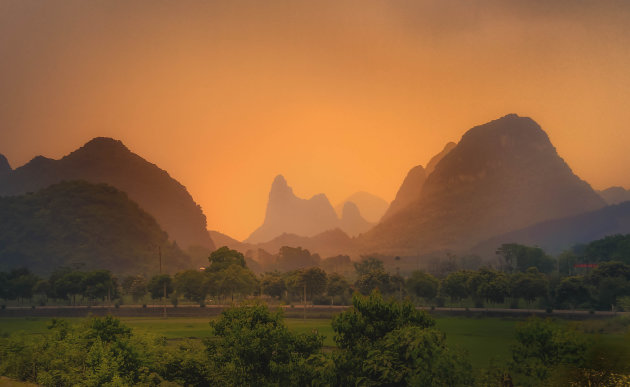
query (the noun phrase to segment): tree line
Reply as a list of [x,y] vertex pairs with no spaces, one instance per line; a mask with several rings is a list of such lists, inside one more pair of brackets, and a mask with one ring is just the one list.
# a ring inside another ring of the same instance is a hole
[[[402,299],[407,298],[426,305],[443,306],[470,306],[479,307],[498,306],[515,308],[520,306],[563,309],[630,309],[630,257],[630,235],[608,237],[563,253],[557,259],[547,255],[541,248],[506,243],[497,249],[497,264],[476,269],[459,269],[452,256],[433,272],[416,270],[406,277],[388,272],[381,259],[369,256],[358,262],[351,262],[347,256],[326,258],[327,266],[304,267],[283,272],[277,270],[256,275],[248,266],[246,258],[240,252],[223,247],[211,253],[208,259],[209,265],[203,270],[184,270],[173,275],[161,274],[148,278],[141,274],[118,278],[106,270],[83,271],[66,268],[57,269],[48,279],[40,278],[25,268],[0,273],[0,297],[6,300],[31,301],[37,295],[40,304],[55,300],[66,304],[105,302],[120,304],[125,296],[135,303],[146,302],[147,297],[156,300],[168,300],[176,305],[181,299],[203,305],[207,302],[224,304],[247,298],[257,297],[276,302],[290,304],[348,305],[354,292],[366,295],[377,289],[384,295]],[[283,247],[281,256],[290,256],[294,253],[308,256],[308,250]],[[577,262],[589,262],[586,268],[575,268]],[[348,263],[352,265],[352,272],[347,269]],[[343,274],[336,271],[341,266]]]

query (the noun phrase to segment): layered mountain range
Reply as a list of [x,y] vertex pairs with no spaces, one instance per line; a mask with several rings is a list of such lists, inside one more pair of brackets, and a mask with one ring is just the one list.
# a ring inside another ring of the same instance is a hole
[[339,217],[343,217],[343,209],[346,203],[352,203],[356,205],[360,212],[362,217],[368,222],[374,224],[379,222],[389,207],[389,203],[383,199],[368,192],[360,191],[351,195],[337,205],[335,209]]
[[[377,253],[396,255],[414,255],[446,250],[467,251],[487,239],[497,244],[511,242],[510,237],[545,222],[559,220],[553,227],[566,230],[564,219],[602,209],[609,202],[620,202],[627,191],[617,189],[596,193],[589,184],[579,178],[559,155],[542,128],[530,118],[511,114],[468,130],[457,143],[449,143],[424,166],[418,165],[409,171],[394,199],[378,224],[371,228],[369,222],[364,221],[354,205],[346,205],[341,220],[334,217],[327,199],[321,194],[308,200],[297,198],[282,176],[277,177],[272,186],[265,222],[246,242],[254,243],[272,251],[284,244],[291,246],[307,246],[312,251],[354,255]],[[601,236],[591,226],[583,225],[584,235]],[[610,225],[599,228],[609,231],[621,231],[624,227]],[[585,238],[558,238],[565,248],[567,243]],[[343,222],[344,218],[361,225],[354,229]],[[342,232],[357,238],[339,237]],[[335,233],[324,231],[338,229]]]
[[77,150],[58,160],[38,156],[23,166],[12,171],[4,156],[0,157],[0,196],[17,195],[38,190],[62,181],[83,180],[94,183],[107,183],[126,193],[145,210],[151,214],[166,231],[171,239],[184,247],[196,245],[213,250],[214,245],[206,230],[206,218],[200,207],[193,199],[185,187],[163,170],[130,151],[122,142],[109,138],[100,137],[92,140]]
[[460,250],[469,248],[478,242],[496,235],[526,227],[542,221],[565,217],[601,208],[606,204],[589,184],[577,177],[556,151],[545,132],[530,118],[510,114],[494,121],[473,128],[466,132],[458,143],[439,160],[422,185],[420,192],[415,188],[416,198],[408,198],[406,208],[387,217],[373,229],[361,236],[358,241],[364,250],[395,254],[412,254],[434,250],[451,249]]
[[616,187],[611,187],[604,190],[598,191],[598,194],[604,199],[607,204],[612,205],[621,203],[626,201],[630,201],[630,190],[627,190],[619,186],[614,186]]
[[556,254],[575,245],[588,243],[610,235],[621,234],[630,234],[630,200],[620,204],[607,206],[601,209],[567,217],[543,222],[518,230],[496,236],[480,243],[472,249],[475,253],[486,255],[492,254],[502,243],[518,243],[533,246],[539,246],[549,253]]
[[[177,246],[198,246],[200,262],[213,247],[212,237],[218,244],[260,256],[270,256],[284,246],[303,247],[324,257],[344,254],[356,258],[360,255],[376,253],[394,256],[416,256],[443,250],[489,254],[501,243],[536,244],[553,252],[610,234],[630,232],[630,207],[624,201],[630,200],[630,192],[618,186],[597,192],[577,176],[557,153],[545,132],[532,119],[511,114],[468,130],[457,143],[449,143],[424,166],[418,165],[409,171],[392,203],[386,208],[384,200],[364,192],[352,195],[335,209],[323,193],[307,199],[297,197],[282,175],[277,176],[272,183],[263,224],[242,243],[220,233],[206,230],[206,217],[185,188],[163,170],[130,151],[119,141],[107,138],[96,138],[58,161],[38,156],[22,167],[13,170],[5,157],[0,154],[0,198],[6,207],[2,220],[6,225],[3,236],[13,248],[0,250],[1,262],[16,262],[28,258],[37,264],[41,250],[19,250],[19,244],[38,244],[25,234],[16,239],[11,235],[12,229],[23,229],[10,214],[30,195],[24,195],[63,181],[82,180],[93,183],[108,183],[140,206],[132,218],[145,219],[138,223],[150,228],[152,235],[161,235],[160,227],[167,232],[170,239],[141,237],[145,242],[128,242],[132,244],[166,245],[176,240],[173,254],[188,262]],[[59,195],[59,188],[41,194],[41,200],[27,202],[47,213],[47,195]],[[89,189],[77,184],[75,188],[102,198],[103,188]],[[120,193],[115,193],[111,212],[115,215],[123,200]],[[61,238],[71,238],[50,228],[34,233],[57,235]],[[41,215],[33,210],[22,215],[29,225],[38,223],[27,219]],[[60,191],[71,194],[80,202],[88,200],[75,195],[66,187]],[[70,262],[58,254],[53,262],[64,263]],[[70,231],[82,236],[80,229],[69,227]],[[103,263],[115,259],[102,254]],[[88,239],[92,244],[101,242],[99,238]],[[73,216],[64,215],[68,223]],[[122,233],[118,238],[127,243]]]

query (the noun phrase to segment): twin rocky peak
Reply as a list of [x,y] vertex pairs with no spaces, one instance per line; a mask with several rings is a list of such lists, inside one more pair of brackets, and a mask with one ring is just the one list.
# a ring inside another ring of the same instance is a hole
[[356,204],[350,201],[344,202],[340,218],[337,214],[325,194],[318,194],[308,199],[304,199],[297,197],[282,175],[278,175],[273,181],[267,206],[265,219],[263,225],[253,232],[245,242],[250,243],[260,243],[269,241],[282,234],[287,233],[310,237],[325,231],[339,228],[349,235],[354,236],[366,231],[375,225],[363,218]]

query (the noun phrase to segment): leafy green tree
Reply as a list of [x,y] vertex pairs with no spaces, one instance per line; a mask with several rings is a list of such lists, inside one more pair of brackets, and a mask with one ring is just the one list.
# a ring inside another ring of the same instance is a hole
[[512,276],[510,282],[510,292],[513,298],[522,298],[529,304],[538,297],[544,297],[547,295],[549,282],[544,274],[540,273],[534,266],[533,268],[528,269],[526,273],[517,273]]
[[356,350],[360,351],[364,348],[369,348],[370,343],[383,338],[387,333],[405,326],[415,326],[426,328],[434,326],[435,322],[426,312],[417,310],[410,302],[385,301],[378,291],[374,291],[367,297],[355,295],[353,299],[353,307],[349,310],[333,317],[332,326],[335,333],[335,340],[340,349],[347,350]]
[[377,346],[378,350],[369,351],[361,369],[363,375],[360,379],[363,385],[386,386],[468,386],[473,385],[472,368],[469,362],[461,353],[454,351],[447,347],[444,334],[435,329],[426,329],[416,326],[407,326],[388,333]]
[[355,288],[361,293],[365,295],[369,294],[373,291],[377,289],[384,293],[389,293],[391,288],[391,277],[388,273],[381,269],[374,269],[360,276],[355,283]]
[[0,272],[0,297],[6,300],[7,299],[9,298],[9,284],[8,273],[4,272]]
[[630,296],[630,266],[623,263],[614,261],[602,263],[586,277],[586,281],[591,287],[594,301],[599,308],[607,309],[617,305],[617,297]]
[[474,273],[469,279],[468,284],[469,288],[474,292],[476,296],[489,302],[494,303],[502,303],[509,293],[509,285],[507,276],[501,272],[486,268],[481,268],[478,272]]
[[585,246],[582,254],[584,261],[589,262],[619,261],[630,265],[630,234],[624,235],[616,234],[618,235],[611,235],[599,240],[594,241]]
[[156,275],[152,277],[147,286],[147,288],[153,299],[159,299],[163,297],[168,298],[174,290],[173,285],[173,281],[170,275],[166,274],[162,274],[160,275]]
[[299,274],[300,278],[299,282],[303,285],[305,285],[308,297],[311,301],[316,296],[322,295],[326,291],[327,281],[328,280],[327,275],[323,270],[318,267],[313,267],[306,269],[302,269]]
[[607,262],[599,264],[597,268],[592,271],[588,277],[589,283],[598,286],[603,279],[608,278],[621,278],[626,280],[630,280],[630,265],[627,265],[621,262],[614,262]]
[[319,266],[328,273],[336,273],[344,275],[347,275],[354,271],[354,266],[349,256],[345,255],[337,255],[339,256],[329,257],[321,261]]
[[558,257],[558,267],[560,274],[566,276],[571,275],[574,271],[574,265],[582,260],[575,252],[571,250],[567,250],[562,252]]
[[187,270],[176,274],[174,280],[174,287],[176,292],[189,300],[197,302],[202,302],[206,297],[208,290],[207,276],[202,272],[195,270]]
[[134,336],[129,329],[112,316],[101,318],[91,318],[74,327],[62,320],[53,320],[47,332],[41,335],[15,335],[5,339],[0,339],[0,373],[14,379],[35,383],[45,386],[104,386],[159,385],[163,380],[158,374],[161,355],[165,350],[165,341],[153,339],[143,336]]
[[232,301],[234,300],[234,294],[239,294],[243,296],[250,294],[258,288],[258,280],[252,271],[239,265],[231,265],[224,270],[214,273],[213,274],[213,280],[220,294],[224,296],[230,296]]
[[284,278],[280,273],[276,272],[266,273],[263,276],[262,274],[261,283],[263,293],[276,298],[280,299],[283,295],[287,289]]
[[458,356],[453,356],[445,346],[442,334],[430,328],[435,325],[435,321],[423,311],[419,311],[409,302],[384,301],[379,292],[373,292],[369,297],[355,296],[353,300],[353,308],[334,317],[332,324],[339,351],[333,353],[338,385],[453,385],[465,385],[470,379],[470,366]]
[[283,272],[297,270],[309,267],[318,266],[321,260],[320,256],[317,254],[312,254],[306,249],[302,249],[301,247],[293,248],[295,247],[282,246],[279,251],[278,257],[276,261],[278,269]]
[[129,291],[129,293],[132,297],[135,302],[137,302],[144,297],[147,293],[147,282],[146,278],[142,275],[137,275],[134,280],[131,284]]
[[561,306],[566,304],[570,305],[572,309],[589,301],[590,299],[590,291],[582,276],[573,276],[562,279],[555,291],[556,295],[556,303]]
[[32,298],[34,287],[40,279],[27,268],[18,268],[10,271],[8,275],[8,294],[9,298],[28,299]]
[[512,355],[511,368],[522,376],[521,385],[539,386],[551,375],[555,367],[566,365],[581,367],[585,365],[588,343],[584,336],[566,326],[560,326],[548,320],[533,318],[526,323],[519,325],[516,331],[516,343],[512,348]]
[[85,273],[76,271],[72,271],[66,273],[57,280],[54,285],[54,293],[59,297],[64,299],[68,299],[72,296],[72,303],[76,305],[76,295],[84,294],[84,283]]
[[383,261],[373,257],[365,257],[362,261],[354,263],[355,271],[359,277],[367,274],[373,271],[385,271]]
[[505,262],[509,272],[514,270],[524,272],[530,267],[536,267],[540,272],[549,273],[555,268],[555,261],[544,252],[541,248],[526,246],[514,243],[500,245],[496,252],[497,254],[502,256]]
[[348,281],[341,275],[336,273],[331,273],[333,274],[328,275],[328,281],[326,291],[327,295],[333,298],[339,299],[342,303],[346,304],[346,297],[350,296],[352,290]]
[[226,269],[232,265],[237,265],[242,267],[246,267],[245,259],[242,253],[238,252],[239,251],[229,249],[228,247],[224,246],[212,252],[209,258],[210,264],[208,271],[211,272],[218,272]]
[[127,295],[131,294],[131,287],[133,283],[136,279],[136,275],[126,275],[128,276],[124,276],[121,282],[121,286],[123,294]]
[[227,385],[308,385],[316,381],[325,385],[326,369],[331,366],[321,352],[323,337],[317,333],[299,334],[291,333],[284,324],[280,313],[271,313],[265,305],[253,304],[224,310],[219,319],[210,323],[215,336],[205,341],[212,371],[210,384]]
[[471,273],[467,271],[459,271],[449,274],[442,282],[440,288],[440,294],[450,297],[452,301],[459,301],[466,298],[470,295],[470,291],[468,285],[468,281]]
[[83,276],[82,285],[84,296],[90,299],[105,299],[106,297],[113,298],[117,297],[117,281],[109,270],[95,270],[97,271],[88,272]]
[[428,301],[432,300],[436,297],[438,293],[439,281],[433,276],[427,273],[420,271],[414,271],[411,275],[406,281],[406,285],[409,292],[417,297],[421,297]]

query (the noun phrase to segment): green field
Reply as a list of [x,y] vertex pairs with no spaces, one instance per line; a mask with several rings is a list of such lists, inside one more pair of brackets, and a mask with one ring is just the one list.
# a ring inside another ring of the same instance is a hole
[[[467,352],[474,368],[482,368],[487,366],[492,358],[498,363],[504,363],[509,359],[510,347],[514,340],[515,327],[521,320],[516,319],[479,317],[436,317],[437,328],[444,332],[449,346],[462,349]],[[185,338],[202,338],[210,336],[209,318],[180,318],[172,317],[167,319],[159,318],[120,318],[123,322],[138,332],[148,332],[174,340]],[[36,334],[45,332],[50,321],[48,318],[2,318],[0,322],[0,334],[7,334],[18,331],[24,331]],[[326,347],[334,347],[333,332],[329,319],[303,319],[288,318],[284,320],[289,328],[296,332],[309,332],[315,329],[326,337],[324,343]],[[606,333],[604,339],[613,341],[624,336],[621,334],[614,334]],[[70,322],[80,322],[80,318],[70,318]]]

